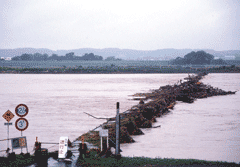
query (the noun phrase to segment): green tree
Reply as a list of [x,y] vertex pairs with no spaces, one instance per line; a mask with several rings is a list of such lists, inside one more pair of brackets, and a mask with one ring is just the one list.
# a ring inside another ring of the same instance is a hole
[[118,61],[122,59],[117,58],[113,57],[115,56],[111,56],[109,57],[108,57],[104,60],[107,61]]
[[185,62],[188,64],[210,64],[211,62],[214,58],[214,56],[209,54],[204,51],[201,51],[195,52],[194,51],[184,56]]
[[57,54],[53,54],[47,59],[52,60],[59,60],[59,56]]
[[204,51],[199,51],[195,52],[193,51],[184,56],[184,58],[177,57],[177,58],[172,61],[172,64],[178,64],[182,65],[191,64],[209,64],[213,61],[214,57],[213,55],[209,54]]
[[221,59],[216,59],[212,61],[212,64],[220,65],[227,64],[224,60],[220,58]]
[[235,60],[240,60],[240,53],[236,54],[235,55]]
[[31,54],[25,54],[27,53],[23,54],[20,56],[21,60],[25,61],[29,61],[33,60],[33,55]]
[[45,53],[46,54],[43,54],[42,58],[45,62],[47,60],[49,56],[47,56],[49,55]]
[[82,59],[85,60],[103,60],[103,57],[101,56],[94,55],[93,53],[89,53],[89,54],[86,53],[83,57],[82,55]]
[[11,59],[13,61],[17,61],[21,60],[21,57],[20,56],[16,56]]
[[73,60],[74,58],[74,52],[69,52],[71,53],[68,53],[65,55],[67,60]]
[[47,54],[43,54],[43,55],[39,53],[35,53],[34,55],[33,53],[33,60],[36,61],[46,61],[48,57],[48,55]]

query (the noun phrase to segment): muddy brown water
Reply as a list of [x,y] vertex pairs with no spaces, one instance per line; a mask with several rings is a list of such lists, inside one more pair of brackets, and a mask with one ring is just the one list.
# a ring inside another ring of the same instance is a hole
[[[15,116],[10,122],[14,123],[10,128],[10,137],[20,137],[22,133],[16,129],[14,124],[18,117],[14,112],[16,106],[21,103],[26,104],[29,108],[29,113],[25,118],[29,121],[29,127],[22,134],[27,137],[28,151],[32,153],[34,142],[37,135],[39,141],[57,143],[60,136],[68,136],[71,141],[75,140],[80,135],[94,128],[104,122],[104,120],[96,120],[82,112],[86,112],[98,117],[113,117],[116,113],[116,102],[120,102],[120,112],[126,111],[139,102],[133,101],[131,95],[141,92],[147,92],[153,89],[157,89],[161,86],[174,83],[188,76],[188,74],[85,74],[81,75],[77,74],[46,74],[42,75],[26,74],[0,74],[0,109],[2,115],[8,109],[13,112]],[[161,125],[161,128],[143,129],[145,135],[135,136],[133,137],[136,143],[126,144],[121,144],[122,156],[137,156],[169,158],[188,158],[234,162],[240,162],[240,111],[239,107],[240,101],[240,94],[238,91],[235,95],[219,96],[202,99],[197,99],[193,104],[189,104],[178,102],[170,113],[158,119],[154,126]],[[227,91],[231,91],[240,90],[240,74],[228,74],[209,74],[201,81],[203,82]],[[7,138],[7,127],[3,125],[5,121],[2,117],[0,121],[1,128],[0,129],[1,139]],[[42,145],[50,151],[58,150],[57,145]],[[6,142],[0,142],[0,150],[6,149]],[[13,150],[17,153],[21,150]],[[25,148],[22,152],[26,152]]]

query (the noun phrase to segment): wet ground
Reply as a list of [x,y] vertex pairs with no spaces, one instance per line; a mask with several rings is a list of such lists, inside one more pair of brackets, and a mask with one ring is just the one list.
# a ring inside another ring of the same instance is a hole
[[[79,150],[78,152],[79,144],[82,142],[80,141],[76,141],[72,142],[72,144],[73,147],[70,148],[69,146],[68,150],[71,150],[73,154],[74,155],[70,158],[72,159],[65,159],[67,160],[59,159],[55,159],[52,157],[51,156],[48,160],[48,162],[47,166],[50,167],[73,167],[80,166],[77,163],[77,161],[79,157]],[[88,149],[97,148],[97,147],[92,145],[91,143],[85,142],[87,145]],[[37,167],[40,165],[36,164],[32,164],[32,165],[27,166],[29,167]]]

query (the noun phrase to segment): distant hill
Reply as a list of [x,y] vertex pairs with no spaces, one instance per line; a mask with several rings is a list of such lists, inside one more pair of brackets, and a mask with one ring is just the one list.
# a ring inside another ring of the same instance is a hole
[[240,50],[215,51],[210,49],[169,49],[147,50],[137,50],[127,49],[111,48],[99,49],[89,48],[85,48],[69,50],[56,50],[56,51],[48,49],[40,48],[42,49],[30,48],[19,48],[15,49],[0,49],[0,57],[11,57],[20,56],[25,53],[30,54],[38,53],[45,54],[45,53],[49,55],[50,56],[53,54],[58,54],[56,55],[62,56],[66,54],[67,53],[74,52],[76,56],[82,56],[86,53],[93,53],[96,55],[102,56],[105,60],[108,56],[109,57],[115,56],[114,57],[126,60],[167,60],[174,59],[178,57],[183,57],[187,54],[193,51],[197,51],[202,50],[216,57],[224,59],[233,59],[235,54],[240,54]]
[[47,53],[45,54],[51,55],[55,52],[49,49],[43,49],[27,48],[18,48],[16,49],[0,49],[0,57],[5,57],[3,58],[12,57],[10,58],[17,56],[21,56],[21,55],[26,53],[29,54],[39,53],[43,54]]

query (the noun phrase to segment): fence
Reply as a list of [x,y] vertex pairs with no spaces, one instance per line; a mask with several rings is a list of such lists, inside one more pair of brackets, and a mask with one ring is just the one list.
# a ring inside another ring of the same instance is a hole
[[[8,141],[8,139],[4,139],[0,140],[0,156],[2,157],[6,157],[7,155]],[[10,144],[10,140],[9,138],[9,142]],[[9,147],[10,149],[10,146]]]
[[[22,150],[20,149],[12,150],[12,146],[11,139],[13,139],[14,138],[10,138],[8,139],[4,139],[0,140],[0,157],[7,157],[7,150],[9,147],[9,153],[14,152],[19,152]],[[50,151],[55,152],[53,151],[58,151],[59,147],[59,143],[47,142],[41,142],[42,148],[45,148],[49,150],[47,151]],[[78,152],[78,146],[80,142],[81,144],[81,141],[74,141],[72,144],[73,148],[70,149],[74,152]],[[34,149],[27,150],[27,149],[25,150],[24,148],[23,152],[25,153],[27,151],[28,153],[32,154],[34,153]],[[87,143],[90,149],[91,148],[95,148],[95,146],[94,146],[89,143]],[[9,140],[9,144],[8,142]]]
[[21,153],[24,152],[25,154],[25,152],[29,153],[27,144],[26,137],[24,136],[16,138],[14,138],[4,139],[0,140],[0,157],[5,157],[9,154],[8,153],[14,152],[19,153],[17,152]]

